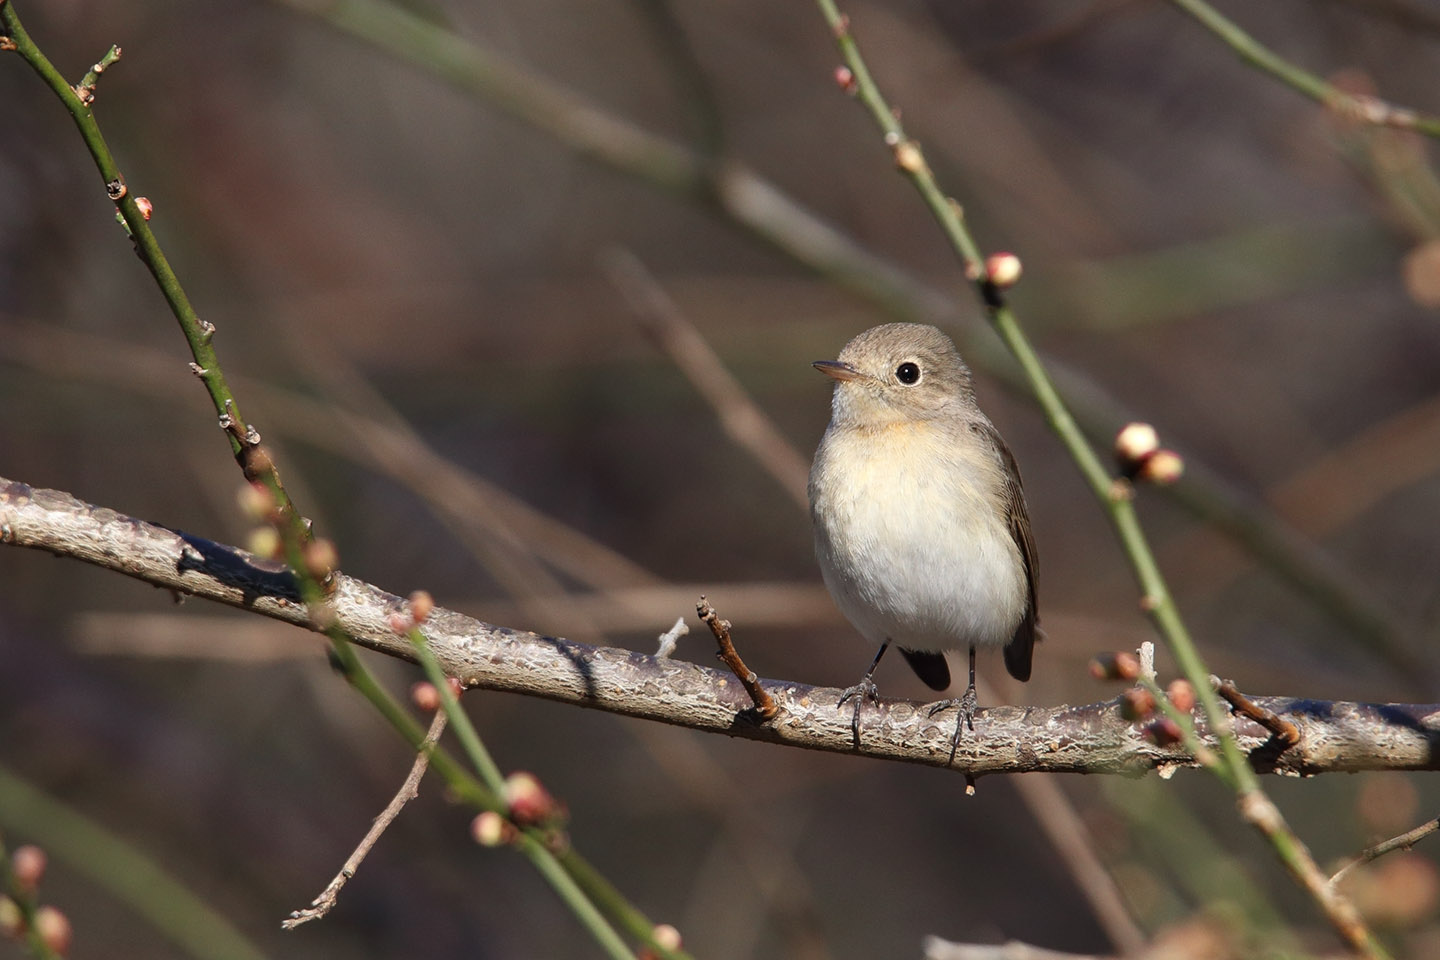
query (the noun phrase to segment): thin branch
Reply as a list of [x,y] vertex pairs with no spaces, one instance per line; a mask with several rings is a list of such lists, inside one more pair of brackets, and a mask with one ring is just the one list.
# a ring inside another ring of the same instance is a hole
[[1139,953],[1147,939],[1127,907],[1115,880],[1097,853],[1091,831],[1053,777],[1041,775],[1017,778],[1014,782],[1015,789],[1068,868],[1080,893],[1090,905],[1097,921],[1119,954],[1128,957]]
[[[946,767],[954,730],[927,717],[925,704],[882,700],[857,752],[847,715],[835,708],[840,691],[791,682],[759,680],[782,710],[775,720],[761,724],[750,712],[751,702],[728,673],[672,659],[659,660],[634,651],[597,647],[488,624],[439,608],[425,621],[426,638],[445,672],[468,686],[518,693],[730,736],[798,747]],[[288,570],[233,548],[88,505],[67,494],[0,479],[0,542],[67,556],[171,590],[197,596],[315,630]],[[1071,707],[993,707],[977,714],[978,737],[964,739],[952,768],[973,775],[1011,772],[1130,773],[1194,762],[1181,748],[1156,746],[1119,716],[1117,701]],[[1296,775],[1388,769],[1440,769],[1440,705],[1367,704],[1258,696],[1256,702],[1297,724],[1302,743],[1276,757],[1264,753],[1270,732],[1244,721],[1235,725],[1239,744],[1261,771]],[[389,622],[405,601],[369,584],[338,573],[330,600],[336,622],[358,644],[400,659],[415,659],[414,648]],[[1213,747],[1215,732],[1202,723],[1198,734]]]
[[[886,100],[870,74],[846,19],[832,0],[816,0],[844,60],[853,75],[856,95],[875,121],[900,170],[917,189],[957,256],[993,326],[1020,364],[1048,421],[1111,519],[1141,591],[1142,606],[1191,685],[1216,738],[1219,763],[1208,766],[1236,791],[1242,816],[1266,836],[1280,861],[1313,897],[1340,936],[1354,952],[1374,959],[1389,956],[1347,899],[1315,880],[1321,874],[1311,854],[1263,791],[1228,722],[1215,691],[1208,684],[1209,675],[1154,556],[1130,496],[1113,496],[1114,479],[1077,425],[1018,320],[1006,303],[1002,286],[990,277],[990,268],[964,220],[961,206],[941,190],[918,144],[906,134],[897,112]],[[1174,716],[1177,712],[1163,695],[1158,698],[1190,738],[1188,719]]]
[[1348,93],[1284,59],[1262,44],[1204,0],[1171,0],[1175,5],[1203,25],[1230,47],[1241,59],[1276,78],[1298,92],[1343,115],[1370,124],[1414,131],[1440,139],[1440,118],[1391,104],[1376,97]]
[[408,802],[418,796],[418,785],[429,765],[429,747],[437,744],[448,720],[445,712],[437,710],[424,740],[424,746],[418,751],[409,773],[394,797],[375,819],[370,828],[336,875],[308,908],[294,911],[281,925],[283,929],[292,930],[306,922],[325,916],[336,904],[342,888],[353,877],[366,856]]
[[1440,829],[1440,818],[1435,818],[1405,833],[1381,842],[1365,849],[1359,854],[1345,861],[1331,876],[1328,882],[1332,885],[1338,885],[1343,877],[1356,867],[1398,850],[1410,850],[1421,840]]
[[1285,821],[1280,811],[1262,790],[1256,788],[1240,791],[1237,804],[1241,817],[1270,841],[1281,861],[1299,885],[1306,890],[1322,909],[1332,926],[1354,953],[1369,957],[1389,957],[1388,953],[1369,930],[1352,902],[1330,883],[1309,852]]
[[701,596],[696,609],[701,620],[707,624],[715,638],[719,647],[718,655],[740,682],[753,702],[755,711],[759,718],[766,721],[773,719],[777,714],[779,709],[770,695],[759,682],[758,676],[745,665],[734,645],[731,635],[731,622],[719,618],[716,610],[705,597]]

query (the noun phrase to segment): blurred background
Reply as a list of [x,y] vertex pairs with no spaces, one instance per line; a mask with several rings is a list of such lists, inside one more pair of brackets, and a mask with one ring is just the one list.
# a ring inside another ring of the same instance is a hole
[[[125,56],[101,81],[96,112],[133,192],[151,198],[155,229],[300,508],[338,546],[343,570],[401,595],[415,588],[491,622],[648,651],[679,615],[696,628],[677,655],[713,662],[693,599],[707,592],[760,675],[826,685],[852,684],[872,654],[825,597],[794,490],[733,441],[636,303],[670,299],[669,326],[702,338],[807,463],[828,418],[829,384],[808,367],[873,323],[919,318],[943,323],[979,370],[981,399],[1021,463],[1039,547],[1043,643],[1031,684],[1009,682],[995,657],[980,666],[1004,703],[1087,703],[1119,692],[1088,677],[1088,658],[1150,636],[1115,538],[1072,464],[1022,391],[940,234],[863,111],[836,87],[834,42],[809,4],[612,2],[415,3],[377,23],[362,3],[347,28],[283,3],[15,0],[32,36],[72,81],[115,42]],[[1439,700],[1440,202],[1430,143],[1344,121],[1245,65],[1195,22],[1164,2],[853,2],[845,7],[872,70],[987,249],[1017,251],[1026,272],[1011,301],[1105,443],[1127,411],[1154,423],[1191,467],[1180,499],[1143,490],[1140,510],[1209,666],[1251,693],[1394,701]],[[283,934],[278,922],[324,887],[409,769],[400,741],[332,671],[319,638],[38,553],[0,549],[0,762],[7,771],[0,831],[8,845],[57,834],[60,804],[135,845],[272,958],[598,956],[598,950],[520,857],[477,847],[433,780],[389,830],[327,918]],[[923,935],[1109,953],[1107,928],[1012,780],[982,779],[976,798],[945,772],[726,740],[513,696],[473,692],[464,701],[503,768],[531,770],[571,807],[575,844],[652,917],[678,925],[698,958],[918,956]],[[0,63],[0,474],[215,540],[245,542],[239,477],[172,317],[117,224],[70,117],[13,54]],[[1258,953],[1288,927],[1298,946],[1333,952],[1336,942],[1210,777],[1186,770],[1171,780],[1058,779],[1089,843],[1147,936],[1218,938],[1222,956]],[[1439,112],[1440,7],[1403,0],[1283,0],[1223,6],[1281,54],[1347,87]],[[1427,775],[1379,774],[1266,784],[1324,865],[1433,816],[1440,792]],[[44,892],[76,925],[75,957],[192,957],[86,869],[96,850],[55,846]],[[1353,891],[1401,957],[1440,956],[1435,850],[1380,860]],[[382,46],[409,36],[402,22],[438,23],[506,67],[467,92],[436,78],[437,47],[407,65]],[[1263,510],[1284,544],[1260,559],[1193,511],[1222,492]],[[627,171],[578,142],[596,130],[621,145],[644,133],[664,141]],[[927,691],[896,661],[876,676],[884,696],[922,698]],[[367,658],[396,692],[419,677],[410,665]],[[36,810],[16,800],[15,776],[49,796]],[[835,277],[834,243],[866,272]],[[566,111],[579,101],[621,127]]]

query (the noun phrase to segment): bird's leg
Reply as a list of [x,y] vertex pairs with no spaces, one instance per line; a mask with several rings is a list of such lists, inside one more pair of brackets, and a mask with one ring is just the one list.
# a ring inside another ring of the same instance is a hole
[[949,762],[953,762],[964,728],[968,726],[973,733],[974,727],[974,716],[978,706],[978,700],[975,683],[976,647],[972,644],[969,649],[969,681],[965,693],[958,699],[953,698],[941,701],[932,706],[928,715],[932,716],[951,707],[956,707],[958,712],[956,725]]
[[867,700],[878,703],[878,690],[872,679],[878,664],[890,645],[888,640],[881,645],[868,669],[859,683],[844,690],[836,705],[837,709],[843,706],[847,700],[854,698],[855,702],[851,725],[856,749],[860,747],[859,725],[860,713],[863,702]]

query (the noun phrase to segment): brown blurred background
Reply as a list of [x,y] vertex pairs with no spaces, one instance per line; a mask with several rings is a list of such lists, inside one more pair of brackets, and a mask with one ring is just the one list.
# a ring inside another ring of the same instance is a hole
[[[894,318],[699,204],[575,155],[553,138],[318,20],[276,3],[19,2],[33,37],[73,81],[113,42],[125,56],[101,81],[97,113],[132,190],[154,201],[154,226],[299,505],[339,547],[342,569],[400,594],[424,586],[441,603],[505,624],[647,650],[706,590],[761,675],[844,686],[871,655],[822,595],[806,516],[764,470],[726,438],[712,410],[655,344],[602,266],[607,252],[632,251],[807,460],[828,418],[828,385],[807,366],[868,326]],[[1170,4],[1008,2],[847,4],[872,69],[987,248],[1018,251],[1027,272],[1012,301],[1042,350],[1085,375],[1256,502],[1271,499],[1433,677],[1440,577],[1439,204],[1429,143],[1348,125],[1252,69]],[[409,765],[399,741],[331,671],[319,640],[66,561],[0,549],[0,763],[144,850],[274,958],[597,956],[593,944],[518,856],[476,848],[432,781],[386,835],[328,918],[284,935],[278,922],[324,887]],[[1074,880],[1004,778],[965,799],[960,778],[935,771],[726,741],[522,698],[476,693],[465,700],[502,767],[531,769],[572,808],[575,843],[652,917],[676,923],[701,958],[918,956],[923,934],[1101,952],[1110,946]],[[68,115],[17,56],[0,57],[0,474],[221,541],[244,542],[236,472],[173,319],[122,234]],[[723,151],[880,257],[951,296],[977,361],[999,356],[942,238],[863,112],[836,89],[833,41],[813,6],[737,0],[672,7],[714,100]],[[1344,699],[1435,700],[1440,692],[1156,492],[1140,508],[1210,666],[1252,692]],[[1320,922],[1208,777],[1186,771],[1170,781],[1061,781],[1147,932],[1202,915],[1262,928],[1282,917],[1329,950]],[[983,402],[1014,448],[1027,484],[1041,557],[1040,606],[1048,631],[1031,684],[998,687],[1007,703],[1086,702],[1115,694],[1086,675],[1088,656],[1148,637],[1132,581],[1103,516],[1030,402],[1000,385],[1003,357],[980,376]],[[705,114],[653,2],[415,4],[420,13],[643,129],[686,144]],[[477,556],[494,537],[461,529],[335,421],[338,410],[409,425],[435,453],[629,559],[596,572],[603,588],[667,581],[687,588],[616,609],[571,570],[556,577],[589,604],[516,598]],[[1286,57],[1355,88],[1439,112],[1440,6],[1402,2],[1291,0],[1225,7]],[[1433,816],[1440,793],[1429,777],[1394,774],[1267,784],[1323,863]],[[61,857],[44,888],[76,924],[75,958],[189,956]],[[1378,921],[1403,956],[1440,956],[1433,849],[1419,848],[1390,882],[1422,896]],[[897,661],[878,675],[885,696],[924,695]],[[373,668],[400,692],[417,671],[372,657]],[[710,643],[693,633],[679,654],[709,664]],[[29,838],[0,812],[7,843]]]

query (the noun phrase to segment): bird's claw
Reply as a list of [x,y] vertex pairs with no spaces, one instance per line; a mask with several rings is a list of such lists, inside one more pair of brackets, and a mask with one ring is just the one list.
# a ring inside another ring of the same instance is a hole
[[862,705],[867,700],[878,705],[879,701],[878,688],[868,675],[859,683],[845,689],[836,704],[837,709],[843,707],[847,700],[854,699],[854,708],[852,716],[851,727],[855,745],[858,750],[860,743],[859,724]]
[[931,717],[951,707],[957,708],[957,718],[955,731],[952,740],[952,748],[949,760],[953,763],[963,731],[967,727],[974,732],[974,718],[978,705],[978,699],[975,687],[970,685],[962,697],[943,700],[934,704],[927,713]]

